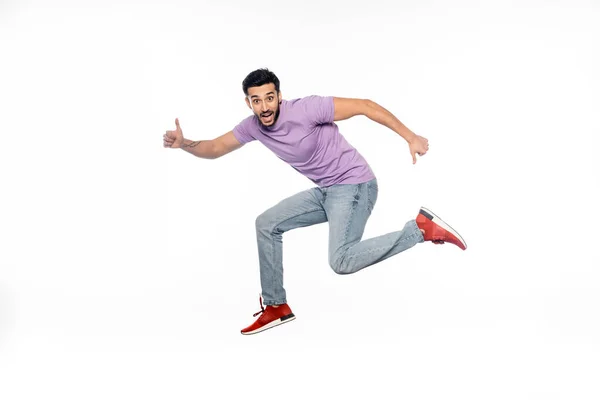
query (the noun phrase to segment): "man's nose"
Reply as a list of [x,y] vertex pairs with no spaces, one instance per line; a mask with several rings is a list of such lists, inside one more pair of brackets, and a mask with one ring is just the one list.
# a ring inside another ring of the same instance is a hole
[[261,109],[262,111],[266,111],[268,110],[268,106],[267,106],[266,102],[263,101],[261,104]]

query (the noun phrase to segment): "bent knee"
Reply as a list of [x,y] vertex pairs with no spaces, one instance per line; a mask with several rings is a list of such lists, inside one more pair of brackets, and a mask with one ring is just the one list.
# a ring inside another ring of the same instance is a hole
[[258,215],[255,220],[255,225],[258,230],[266,225],[266,218],[264,213],[259,215]]
[[339,257],[329,259],[329,263],[331,268],[335,273],[340,275],[344,275],[349,273],[345,265],[343,256],[339,256]]
[[264,212],[257,217],[255,221],[255,226],[258,231],[271,233],[276,231],[277,223],[273,218],[268,212]]

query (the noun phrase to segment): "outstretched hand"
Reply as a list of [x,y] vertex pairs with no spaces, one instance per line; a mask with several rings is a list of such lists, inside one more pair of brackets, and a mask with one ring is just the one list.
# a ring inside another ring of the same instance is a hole
[[416,155],[422,156],[426,154],[429,149],[428,139],[418,135],[415,135],[413,139],[409,143],[409,150],[411,154],[413,161],[415,165],[417,160]]
[[183,134],[179,124],[178,118],[175,119],[176,129],[173,131],[166,131],[166,135],[163,135],[163,146],[169,148],[178,148],[182,147],[183,143]]

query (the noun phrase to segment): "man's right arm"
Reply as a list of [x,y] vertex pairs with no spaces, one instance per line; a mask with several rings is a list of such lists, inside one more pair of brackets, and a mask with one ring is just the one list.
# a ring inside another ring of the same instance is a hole
[[191,154],[200,158],[212,159],[217,158],[214,149],[214,145],[213,140],[204,140],[194,141],[187,139],[183,139],[183,142],[180,148]]
[[211,140],[206,140],[192,141],[183,137],[183,133],[179,125],[178,119],[176,119],[176,130],[172,131],[167,131],[163,138],[163,143],[164,147],[173,148],[181,148],[187,152],[201,158],[214,159],[222,156],[243,146],[231,131],[221,136]]
[[242,145],[233,134],[233,130],[223,135],[212,140],[208,140],[192,141],[188,139],[183,139],[182,149],[189,153],[201,158],[214,159],[222,156],[235,150],[239,149]]

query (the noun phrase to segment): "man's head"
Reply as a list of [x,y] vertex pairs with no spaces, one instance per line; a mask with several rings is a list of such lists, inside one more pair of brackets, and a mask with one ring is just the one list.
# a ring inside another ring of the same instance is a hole
[[247,104],[258,118],[260,123],[265,127],[272,126],[276,121],[280,113],[279,105],[281,102],[281,93],[279,87],[279,80],[275,74],[267,69],[259,69],[250,73],[243,81],[243,90],[246,97],[245,100]]

